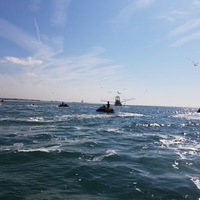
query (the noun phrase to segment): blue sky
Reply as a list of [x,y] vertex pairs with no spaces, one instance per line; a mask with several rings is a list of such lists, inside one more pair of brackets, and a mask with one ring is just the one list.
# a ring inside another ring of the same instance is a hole
[[84,100],[86,102],[101,103],[102,99],[113,101],[119,91],[122,99],[136,98],[135,100],[127,102],[127,104],[140,105],[187,106],[200,107],[200,95],[199,91],[200,83],[200,65],[194,66],[193,62],[200,63],[200,0],[117,0],[19,0],[21,1],[11,0],[7,1],[0,1],[0,91],[0,97],[11,97],[47,100],[58,100],[67,102]]

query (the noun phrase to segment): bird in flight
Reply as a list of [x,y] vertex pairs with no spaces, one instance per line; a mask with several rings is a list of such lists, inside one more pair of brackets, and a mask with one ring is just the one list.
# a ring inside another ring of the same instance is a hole
[[199,63],[195,62],[189,58],[187,56],[186,58],[192,62],[194,66],[198,66]]

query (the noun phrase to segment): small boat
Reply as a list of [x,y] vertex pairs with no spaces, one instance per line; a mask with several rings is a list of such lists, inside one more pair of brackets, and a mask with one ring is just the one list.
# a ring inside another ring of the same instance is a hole
[[104,105],[100,107],[95,111],[100,112],[113,113],[114,113],[114,109],[110,107],[109,108]]
[[109,108],[102,106],[100,107],[95,111],[100,112],[113,113],[114,113],[114,109],[113,108]]
[[59,105],[57,106],[60,107],[69,107],[68,104],[67,104],[63,102]]
[[200,107],[197,111],[197,113],[200,113]]
[[4,105],[4,100],[2,99],[0,104],[3,105]]

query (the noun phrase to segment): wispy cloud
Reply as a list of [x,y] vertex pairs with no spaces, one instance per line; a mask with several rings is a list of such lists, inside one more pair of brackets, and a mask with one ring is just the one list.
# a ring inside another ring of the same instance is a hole
[[168,21],[173,22],[178,18],[185,16],[187,13],[187,12],[179,10],[171,10],[167,12],[162,12],[157,18],[159,19],[163,19]]
[[169,36],[172,37],[178,37],[175,42],[174,42],[170,45],[174,47],[179,46],[190,41],[195,40],[200,38],[200,30],[199,32],[200,24],[200,18],[196,18],[198,19],[191,20],[180,26],[173,30],[169,32]]
[[6,57],[2,59],[1,58],[0,63],[6,63],[6,64],[10,63],[20,65],[28,66],[39,65],[43,63],[43,61],[35,59],[31,57],[25,58],[27,59],[22,59],[15,57]]
[[50,57],[51,57],[57,53],[50,47],[49,46],[39,42],[37,39],[32,37],[22,30],[16,26],[1,18],[0,19],[0,37],[2,37],[24,48],[35,55],[35,57],[43,57],[44,59]]
[[117,74],[116,72],[121,72],[120,67],[121,69],[121,66],[112,64],[112,60],[103,58],[101,56],[101,52],[98,53],[99,49],[98,48],[96,52],[93,48],[93,53],[89,52],[82,55],[56,59],[56,58],[51,60],[51,65],[49,62],[50,69],[47,67],[42,69],[42,73],[39,74],[43,74],[42,80],[46,79],[47,81],[51,81],[53,80],[61,82],[63,82],[75,80],[79,82],[84,81],[84,82],[92,80],[95,82],[94,80],[98,81],[101,78],[105,80],[107,78],[105,77],[110,77]]
[[174,30],[169,33],[170,36],[174,36],[182,34],[194,29],[198,27],[200,27],[200,18],[197,19],[189,21],[186,23],[180,26]]
[[120,12],[112,21],[111,19],[111,23],[120,23],[129,21],[132,17],[135,12],[142,10],[148,7],[156,1],[157,0],[139,0],[135,1],[128,5],[120,11]]
[[179,46],[185,43],[193,40],[200,39],[200,31],[198,32],[196,32],[192,34],[185,36],[182,37],[175,41],[171,46],[175,47],[178,46]]
[[40,33],[38,25],[35,17],[34,16],[34,21],[36,29],[37,37],[38,37],[38,41],[41,42],[40,35]]
[[[20,58],[11,56],[7,56],[1,59],[0,62],[12,66],[12,73],[9,69],[6,74],[12,76],[12,77],[16,76],[16,79],[21,83],[23,79],[23,83],[28,82],[36,85],[36,78],[38,83],[47,84],[57,85],[59,83],[66,83],[69,81],[75,81],[84,83],[84,82],[93,80],[99,82],[103,80],[104,82],[116,79],[122,75],[121,66],[113,64],[113,61],[109,59],[102,57],[105,50],[101,47],[92,48],[89,52],[78,55],[62,57],[56,53],[62,52],[62,48],[63,42],[62,37],[56,37],[52,39],[47,36],[46,43],[45,45],[42,40],[39,43],[38,39],[31,36],[21,29],[5,20],[0,18],[0,36],[8,40],[30,52],[30,56],[25,58]],[[14,70],[18,71],[17,75],[13,74]],[[18,70],[20,65],[20,71]],[[32,66],[27,68],[26,66]]]
[[67,10],[71,0],[52,0],[53,5],[54,9],[54,12],[52,17],[52,21],[53,25],[64,25],[66,23],[67,17]]

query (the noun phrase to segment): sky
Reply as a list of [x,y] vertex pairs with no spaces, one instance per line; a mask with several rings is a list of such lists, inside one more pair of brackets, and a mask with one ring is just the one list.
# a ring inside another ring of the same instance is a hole
[[[120,93],[121,100],[130,105],[175,106],[200,107],[200,65],[196,64],[200,61],[200,0],[83,0],[0,0],[0,98],[20,98],[72,102],[102,103],[102,100],[113,102],[116,95]],[[134,97],[135,100],[125,101]]]

